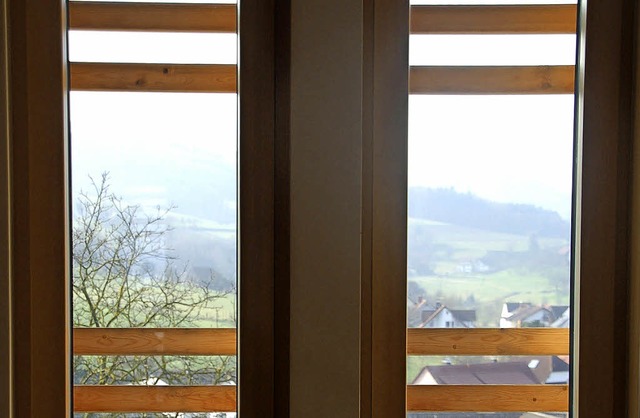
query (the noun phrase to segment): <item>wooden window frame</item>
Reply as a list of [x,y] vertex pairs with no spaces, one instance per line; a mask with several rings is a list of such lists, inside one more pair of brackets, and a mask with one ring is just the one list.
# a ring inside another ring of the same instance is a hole
[[[3,60],[9,57],[10,96],[8,109],[1,107],[4,123],[12,126],[6,149],[11,151],[0,167],[9,171],[8,183],[2,186],[2,217],[10,227],[10,238],[2,228],[2,261],[10,254],[10,266],[1,265],[3,273],[11,271],[12,277],[0,284],[13,289],[0,306],[4,310],[13,304],[11,325],[2,323],[2,353],[13,351],[13,357],[6,359],[16,372],[2,373],[2,396],[9,400],[6,417],[71,416],[71,346],[69,282],[68,141],[67,97],[70,87],[66,50],[66,1],[3,0],[2,11],[8,10],[8,22],[2,21],[3,34],[8,32],[8,51],[3,51]],[[238,408],[247,416],[276,417],[274,393],[286,393],[285,386],[274,389],[274,376],[283,382],[286,376],[274,373],[276,364],[284,362],[286,350],[276,350],[273,333],[286,336],[285,327],[274,326],[274,318],[286,317],[286,305],[281,304],[274,313],[274,278],[276,273],[274,259],[274,248],[285,244],[282,236],[274,234],[274,222],[283,222],[283,211],[275,213],[273,206],[275,201],[274,186],[276,175],[282,185],[287,183],[286,173],[276,173],[274,169],[275,149],[275,10],[273,1],[244,0],[239,24],[246,28],[240,47],[240,58],[245,64],[238,75],[224,67],[226,78],[239,79],[243,87],[239,94],[240,122],[240,228],[245,234],[239,248],[240,270],[251,279],[251,286],[244,286],[239,299],[240,323],[238,352],[246,359],[239,364],[239,374],[246,379],[238,394]],[[205,393],[193,393],[209,406],[219,391],[205,388]],[[170,75],[192,68],[174,66],[160,69],[161,74]],[[91,336],[79,332],[77,337],[91,352]],[[162,396],[169,402],[179,402],[178,395],[168,390]],[[204,87],[195,91],[219,91],[217,87]],[[279,133],[286,134],[283,122],[278,121]],[[286,208],[286,201],[279,195],[279,208]],[[282,301],[287,288],[280,286],[279,297]],[[227,410],[229,394],[221,394]],[[230,82],[224,80],[222,91],[228,91]],[[176,91],[161,85],[156,91]],[[115,89],[132,90],[121,83]],[[278,37],[287,36],[280,28]],[[281,96],[286,90],[282,86],[278,91]],[[281,159],[287,155],[279,148]],[[105,91],[105,85],[93,88]],[[178,347],[173,350],[191,350]]]
[[[70,337],[65,325],[69,316],[67,288],[59,285],[70,269],[64,258],[68,251],[66,115],[67,73],[64,48],[66,12],[63,1],[4,0],[10,25],[8,45],[10,79],[9,108],[3,109],[3,121],[11,123],[10,190],[2,190],[2,205],[12,211],[0,213],[11,225],[11,267],[0,266],[12,272],[13,334],[7,337],[7,323],[2,326],[4,350],[13,349],[13,376],[2,375],[2,382],[11,382],[11,389],[0,385],[3,397],[12,396],[15,417],[69,415],[70,363]],[[637,335],[631,326],[637,323],[636,303],[629,303],[629,289],[638,280],[630,281],[629,264],[638,262],[629,255],[631,152],[634,129],[634,83],[636,12],[632,0],[591,0],[580,4],[580,43],[577,108],[579,162],[576,166],[578,217],[582,226],[574,238],[581,255],[576,261],[581,279],[573,301],[578,314],[571,318],[577,331],[573,341],[575,392],[572,399],[572,412],[583,417],[622,417],[637,409],[637,372],[628,368],[629,361],[637,366]],[[368,0],[364,3],[363,154],[363,220],[361,372],[361,416],[395,416],[405,408],[405,361],[406,337],[396,324],[405,322],[404,287],[405,239],[388,225],[406,223],[406,145],[397,139],[406,137],[406,127],[399,120],[406,116],[406,65],[407,3]],[[240,24],[249,30],[253,24],[256,44],[265,47],[259,50],[241,49],[241,60],[257,59],[267,67],[266,74],[240,73],[241,92],[255,91],[266,102],[253,121],[241,121],[240,133],[256,128],[266,143],[254,149],[254,162],[260,165],[266,192],[255,195],[256,201],[270,208],[266,214],[241,213],[241,228],[263,227],[262,239],[253,247],[265,251],[255,266],[241,259],[241,269],[259,268],[260,284],[241,301],[241,313],[248,322],[252,316],[247,304],[266,296],[268,301],[260,308],[266,328],[240,330],[240,351],[247,362],[241,362],[240,374],[256,373],[256,379],[267,383],[259,389],[240,388],[240,409],[250,418],[252,410],[278,417],[288,417],[288,325],[289,266],[288,253],[289,202],[288,141],[289,1],[243,0],[245,6],[254,2],[262,16],[243,10]],[[250,345],[257,341],[255,362],[252,366]],[[399,278],[390,284],[382,279],[385,275]],[[251,125],[260,120],[267,124],[260,128]],[[2,251],[9,245],[5,234]]]
[[629,244],[631,188],[631,150],[634,134],[634,68],[638,65],[634,42],[638,29],[634,2],[625,0],[602,1],[588,0],[580,3],[578,30],[578,53],[576,85],[576,155],[575,176],[576,223],[578,227],[574,239],[576,273],[579,278],[574,289],[572,324],[574,331],[572,380],[574,384],[572,396],[572,411],[576,417],[614,417],[633,416],[632,411],[637,408],[637,400],[629,399],[630,387],[637,387],[637,382],[630,382],[629,375],[637,380],[637,372],[629,369],[629,339],[628,328],[630,287],[629,262],[637,257],[631,257]]
[[17,417],[31,417],[52,415],[70,416],[70,352],[68,264],[69,243],[67,155],[67,130],[66,8],[63,1],[8,1],[4,2],[8,12],[8,43],[10,88],[9,93],[10,153],[9,196],[3,196],[11,205],[11,237],[12,335],[13,367],[12,386],[13,414]]
[[0,6],[0,87],[0,131],[2,132],[0,146],[0,178],[4,179],[0,181],[0,369],[5,372],[0,374],[0,416],[12,417],[12,370],[13,364],[12,360],[11,337],[11,306],[10,233],[10,220],[11,214],[9,197],[9,150],[8,79],[8,30],[6,1],[1,1]]

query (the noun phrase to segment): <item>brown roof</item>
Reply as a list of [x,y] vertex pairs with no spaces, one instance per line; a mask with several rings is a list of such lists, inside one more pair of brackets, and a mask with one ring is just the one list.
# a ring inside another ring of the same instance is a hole
[[529,367],[527,362],[498,362],[494,363],[490,363],[463,365],[425,366],[413,382],[414,384],[418,383],[425,374],[429,373],[438,384],[538,384],[542,383]]

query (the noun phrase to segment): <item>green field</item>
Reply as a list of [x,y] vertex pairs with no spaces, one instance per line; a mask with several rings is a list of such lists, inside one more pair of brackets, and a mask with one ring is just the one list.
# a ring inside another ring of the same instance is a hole
[[[430,221],[411,220],[409,230],[409,281],[415,282],[423,291],[428,303],[442,302],[454,309],[475,309],[477,316],[476,327],[498,327],[501,308],[504,302],[530,302],[536,304],[565,305],[569,302],[568,284],[569,274],[568,258],[559,252],[569,243],[562,239],[500,233]],[[480,265],[483,269],[470,267]]]
[[568,292],[557,291],[550,283],[548,278],[536,274],[513,271],[501,271],[496,273],[476,276],[420,277],[413,277],[409,280],[414,281],[429,293],[438,296],[444,301],[450,299],[465,301],[472,297],[475,301],[474,306],[450,306],[454,308],[475,308],[477,316],[476,327],[495,327],[499,325],[500,311],[504,302],[530,302],[536,304],[565,305],[570,301]]
[[236,324],[233,318],[237,318],[236,309],[236,294],[230,294],[218,299],[207,308],[203,310],[196,321],[196,325],[200,327],[225,328],[235,328]]

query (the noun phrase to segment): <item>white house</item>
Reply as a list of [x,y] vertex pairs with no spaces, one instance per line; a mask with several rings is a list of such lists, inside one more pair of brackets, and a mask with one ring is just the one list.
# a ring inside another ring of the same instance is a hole
[[476,319],[476,310],[458,310],[450,309],[444,305],[437,303],[434,309],[426,309],[422,310],[422,323],[417,326],[421,328],[474,328]]
[[508,302],[503,305],[500,321],[500,328],[533,327],[549,327],[560,318],[568,310],[568,306],[564,306],[534,305],[530,303],[518,303]]

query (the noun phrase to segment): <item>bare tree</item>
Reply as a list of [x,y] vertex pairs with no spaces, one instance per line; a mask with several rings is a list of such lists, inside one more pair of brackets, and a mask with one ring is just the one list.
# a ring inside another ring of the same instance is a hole
[[[72,235],[73,261],[73,322],[75,327],[176,327],[197,326],[205,312],[228,294],[211,290],[207,285],[190,277],[186,268],[175,269],[173,256],[166,249],[163,241],[169,229],[164,220],[170,209],[157,208],[152,215],[135,205],[128,205],[109,190],[108,175],[104,174],[97,183],[92,178],[93,191],[80,193],[74,218]],[[160,384],[217,384],[235,382],[236,368],[234,357],[213,356],[209,357],[169,356],[76,356],[74,360],[74,381],[78,384],[112,385],[123,384],[153,385]],[[137,416],[153,416],[166,417],[166,414],[145,414]]]

